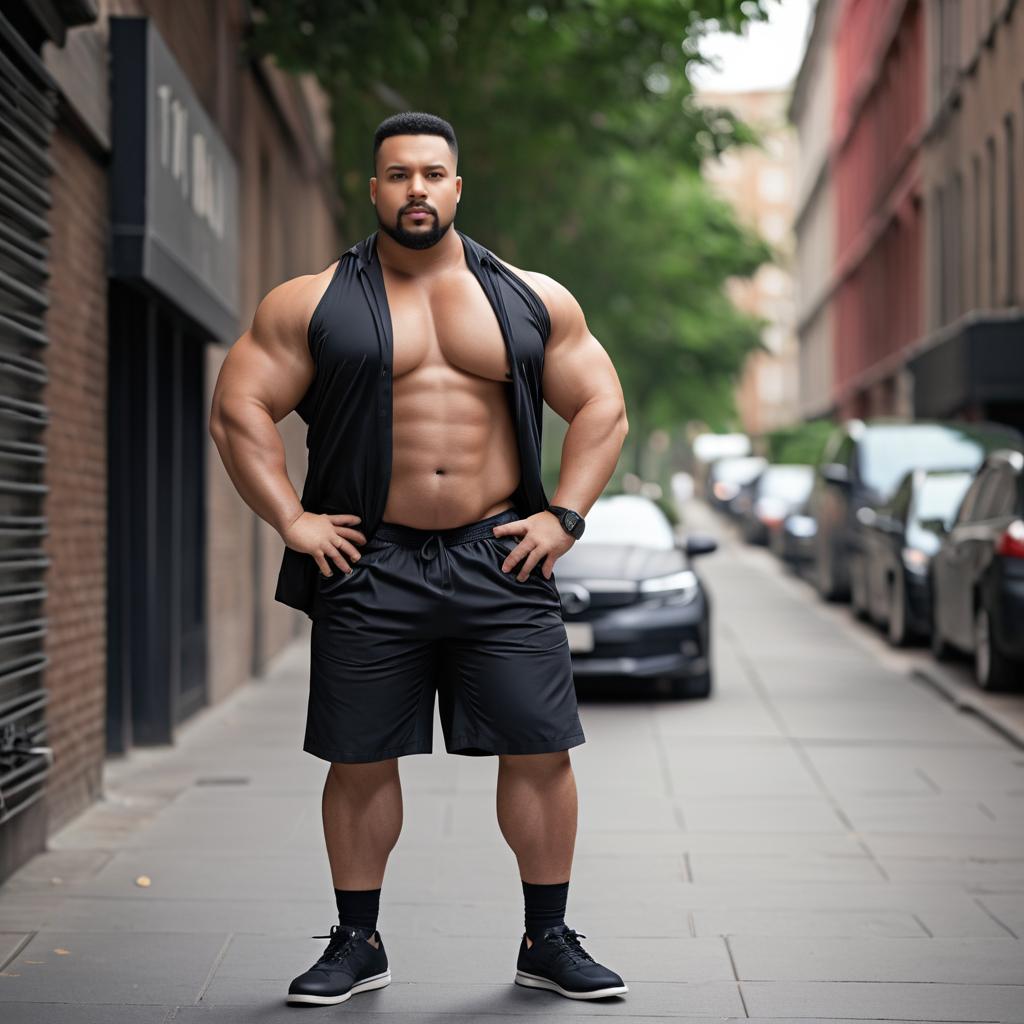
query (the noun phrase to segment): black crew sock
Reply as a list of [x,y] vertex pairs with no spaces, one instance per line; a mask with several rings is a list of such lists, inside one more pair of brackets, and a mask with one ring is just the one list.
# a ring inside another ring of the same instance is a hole
[[339,923],[366,928],[376,930],[381,889],[361,890],[343,890],[335,888],[335,893],[339,919]]
[[562,883],[540,884],[529,883],[522,879],[525,908],[525,931],[531,942],[538,942],[546,929],[563,924],[566,910],[569,879]]

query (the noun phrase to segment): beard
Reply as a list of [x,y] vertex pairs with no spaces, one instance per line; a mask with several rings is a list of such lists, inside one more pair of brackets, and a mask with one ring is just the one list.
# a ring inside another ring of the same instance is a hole
[[421,250],[429,248],[435,245],[442,239],[453,223],[454,217],[446,224],[442,226],[436,211],[430,211],[431,227],[426,230],[407,231],[402,225],[402,217],[407,207],[399,211],[394,225],[386,223],[377,212],[377,218],[380,228],[394,240],[404,247],[415,250]]

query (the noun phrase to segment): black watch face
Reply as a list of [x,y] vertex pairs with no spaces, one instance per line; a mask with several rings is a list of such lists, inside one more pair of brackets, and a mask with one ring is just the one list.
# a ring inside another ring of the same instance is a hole
[[575,529],[579,520],[578,515],[571,511],[566,513],[564,522],[566,527],[570,532]]

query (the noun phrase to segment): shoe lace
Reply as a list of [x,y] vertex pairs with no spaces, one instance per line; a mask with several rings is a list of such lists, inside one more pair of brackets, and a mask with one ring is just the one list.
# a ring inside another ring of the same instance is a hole
[[547,940],[556,944],[559,948],[559,954],[567,958],[571,964],[586,963],[596,963],[593,957],[584,949],[579,941],[580,937],[586,937],[585,933],[579,933],[573,929],[567,929],[561,933],[550,933],[546,936]]
[[340,962],[351,952],[354,947],[355,940],[359,937],[357,932],[349,928],[342,929],[341,924],[336,924],[331,927],[329,934],[312,936],[314,938],[326,938],[330,940],[326,949],[318,962]]

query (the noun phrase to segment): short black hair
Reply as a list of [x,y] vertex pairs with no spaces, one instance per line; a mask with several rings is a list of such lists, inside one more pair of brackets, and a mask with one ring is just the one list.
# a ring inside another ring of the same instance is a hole
[[409,134],[434,134],[445,138],[457,163],[458,155],[458,146],[454,129],[449,122],[433,114],[407,111],[390,116],[379,124],[374,134],[373,161],[374,173],[376,169],[376,160],[381,143],[388,137]]

